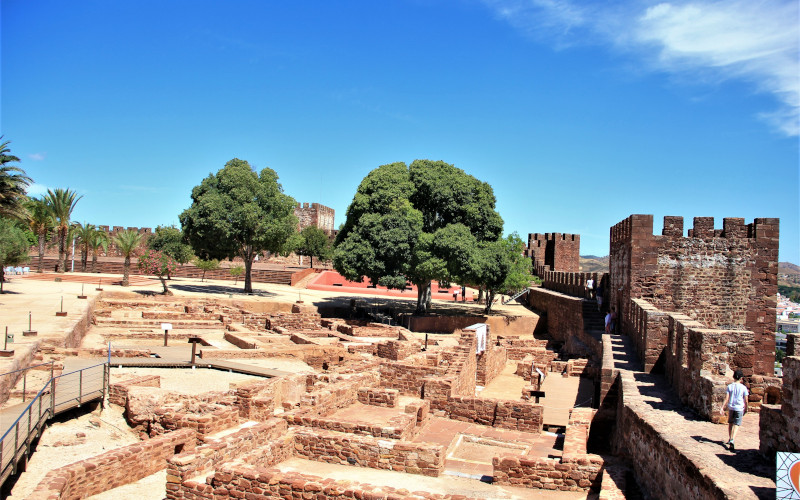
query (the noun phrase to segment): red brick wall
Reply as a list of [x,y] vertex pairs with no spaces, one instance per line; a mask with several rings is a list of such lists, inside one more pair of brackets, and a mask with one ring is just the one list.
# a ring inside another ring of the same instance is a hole
[[800,398],[800,357],[794,356],[786,356],[783,361],[783,387],[782,402],[780,406],[774,405],[762,405],[760,425],[760,451],[764,454],[771,457],[777,451],[796,452],[800,447]]

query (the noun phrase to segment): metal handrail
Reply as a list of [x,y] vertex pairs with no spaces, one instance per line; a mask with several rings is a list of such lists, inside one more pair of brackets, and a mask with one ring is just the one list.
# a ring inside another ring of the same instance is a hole
[[0,377],[13,374],[19,372],[33,369],[41,366],[52,365],[54,364],[54,361],[50,361],[50,362],[38,364],[36,365],[30,366],[16,370],[0,374]]
[[[107,359],[105,362],[56,376],[51,377],[0,438],[0,487],[6,478],[9,467],[14,470],[18,455],[23,448],[30,446],[31,430],[35,429],[45,421],[54,417],[56,413],[56,399],[57,379],[78,373],[78,393],[77,400],[79,405],[83,403],[83,372],[92,369],[103,366],[101,389],[93,389],[86,394],[101,392],[103,399],[107,394],[107,386],[109,379],[107,372],[109,365]],[[14,447],[10,454],[4,453],[7,439],[11,440],[13,431]],[[24,435],[20,441],[20,423],[27,418],[27,431],[23,429]],[[38,412],[34,423],[34,406],[38,403]],[[58,404],[62,406],[73,399],[71,398]],[[43,405],[46,394],[49,398],[47,404]]]

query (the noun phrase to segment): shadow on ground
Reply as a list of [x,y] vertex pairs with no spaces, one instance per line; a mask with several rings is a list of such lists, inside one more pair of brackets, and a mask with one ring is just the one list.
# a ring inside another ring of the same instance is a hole
[[[168,288],[187,292],[200,293],[236,295],[271,297],[277,296],[274,293],[262,290],[256,290],[252,293],[245,293],[242,287],[215,285],[202,285],[180,284],[171,284]],[[159,295],[160,292],[147,291],[143,290],[137,290],[136,293],[144,294]]]

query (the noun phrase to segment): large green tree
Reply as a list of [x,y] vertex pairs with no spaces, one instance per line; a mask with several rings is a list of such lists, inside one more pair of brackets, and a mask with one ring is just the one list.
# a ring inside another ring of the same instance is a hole
[[31,181],[22,169],[12,164],[17,163],[21,160],[11,153],[9,147],[10,141],[2,141],[3,136],[0,136],[0,216],[10,217],[16,219],[25,220],[24,202],[26,199],[26,190]]
[[191,246],[185,242],[183,232],[175,226],[158,226],[153,234],[148,241],[148,248],[160,251],[169,256],[180,264],[185,264],[192,260],[193,254]]
[[0,217],[0,293],[4,293],[3,286],[5,279],[4,267],[9,266],[17,266],[28,261],[28,256],[27,252],[29,244],[23,230],[18,227],[10,220]]
[[529,286],[533,278],[531,271],[531,260],[523,255],[524,244],[517,234],[513,233],[507,237],[495,241],[481,242],[473,251],[468,268],[464,275],[466,280],[472,284],[486,290],[486,314],[490,312],[497,293],[512,293],[520,291]]
[[245,160],[231,159],[219,172],[210,175],[192,190],[192,205],[179,216],[182,228],[196,255],[203,259],[242,258],[245,268],[244,292],[252,293],[251,271],[254,257],[263,251],[278,252],[296,229],[298,221],[294,214],[295,200],[284,193],[275,170],[264,168],[258,175]]
[[473,250],[482,242],[497,241],[502,231],[503,221],[495,209],[495,198],[491,186],[442,161],[416,160],[409,165],[397,163],[381,166],[369,173],[362,181],[347,211],[346,220],[337,237],[333,262],[337,271],[350,280],[361,281],[366,276],[372,283],[393,288],[404,288],[409,281],[418,287],[417,313],[426,313],[431,303],[430,283],[433,279],[442,282],[464,281],[474,263]]
[[44,198],[53,219],[54,225],[58,235],[59,254],[56,269],[57,272],[64,272],[66,268],[66,248],[70,226],[70,221],[71,215],[77,203],[83,196],[78,196],[76,192],[69,189],[56,188],[48,191]]

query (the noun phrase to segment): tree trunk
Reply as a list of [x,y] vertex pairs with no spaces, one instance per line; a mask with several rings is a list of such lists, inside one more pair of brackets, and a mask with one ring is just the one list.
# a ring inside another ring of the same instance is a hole
[[87,265],[88,251],[89,250],[83,249],[81,251],[81,272],[86,272]]
[[97,252],[95,252],[93,251],[92,259],[91,272],[94,273],[96,272],[97,256]]
[[163,276],[159,276],[163,286],[163,295],[173,295],[173,293],[169,290],[165,279]]
[[252,287],[251,274],[253,259],[253,255],[249,255],[244,259],[245,269],[245,276],[244,293],[252,293],[253,291]]
[[485,314],[489,314],[490,313],[493,302],[495,295],[495,294],[494,290],[488,289],[487,290],[486,301]]
[[431,284],[429,280],[428,282],[421,284],[415,283],[418,289],[418,293],[417,304],[415,314],[420,314],[422,315],[427,314],[431,304]]
[[38,273],[43,273],[43,259],[45,251],[45,234],[38,234]]
[[58,260],[56,264],[56,272],[61,273],[65,272],[66,262],[66,252],[65,248],[66,244],[67,228],[59,228],[58,232],[59,242],[59,251]]
[[129,286],[129,282],[130,262],[130,256],[126,256],[124,262],[124,271],[122,283],[122,286]]
[[0,266],[0,294],[4,293],[3,287],[5,280],[5,273],[4,266]]
[[310,268],[313,268],[313,255],[308,256],[310,257]]

